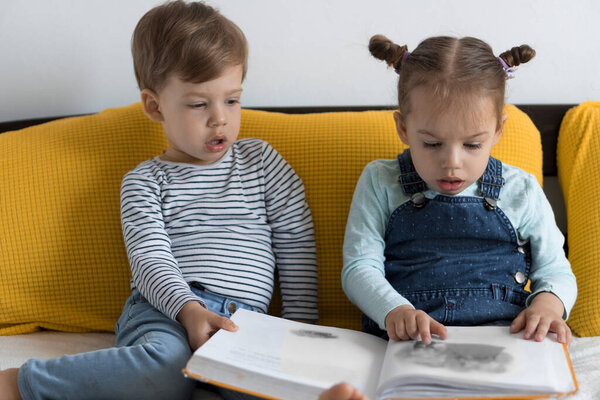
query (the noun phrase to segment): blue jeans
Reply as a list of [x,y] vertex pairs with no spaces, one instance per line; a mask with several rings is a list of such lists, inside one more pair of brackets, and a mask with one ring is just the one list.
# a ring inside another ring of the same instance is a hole
[[[84,353],[65,356],[49,360],[30,359],[20,368],[18,379],[19,390],[24,400],[37,399],[190,399],[197,381],[183,377],[182,371],[192,353],[189,345],[186,331],[182,325],[166,316],[148,303],[135,288],[126,302],[123,312],[116,325],[116,347]],[[229,317],[236,308],[256,309],[243,303],[221,297],[192,286],[192,290],[205,300],[208,309],[218,314]],[[248,399],[253,398],[236,392],[218,389],[221,395],[227,399]]]

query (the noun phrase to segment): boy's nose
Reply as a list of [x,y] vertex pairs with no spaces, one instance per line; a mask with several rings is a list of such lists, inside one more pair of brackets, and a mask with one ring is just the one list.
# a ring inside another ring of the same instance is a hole
[[223,126],[227,124],[226,116],[222,109],[219,107],[215,107],[212,111],[208,122],[210,127],[214,127]]

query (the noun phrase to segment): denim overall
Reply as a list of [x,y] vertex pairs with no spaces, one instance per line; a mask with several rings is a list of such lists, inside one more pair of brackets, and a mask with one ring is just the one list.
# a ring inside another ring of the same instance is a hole
[[[423,195],[427,187],[414,168],[410,154],[407,150],[397,157],[401,172],[399,181],[404,191],[411,199],[394,210],[389,219],[385,235],[385,275],[392,286],[416,308],[425,311],[434,319],[445,325],[508,325],[524,308],[528,293],[524,290],[531,265],[530,245],[519,244],[516,232],[504,212],[496,205],[504,182],[502,175],[502,163],[490,156],[487,167],[479,182],[480,197],[438,195],[430,200]],[[387,339],[387,333],[379,328],[377,324],[365,316],[363,320],[363,330]]]

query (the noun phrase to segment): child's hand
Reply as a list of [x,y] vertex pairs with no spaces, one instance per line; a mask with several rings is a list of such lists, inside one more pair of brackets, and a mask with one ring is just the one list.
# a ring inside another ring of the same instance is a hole
[[385,324],[388,336],[393,340],[408,340],[412,339],[417,340],[419,339],[428,345],[431,341],[431,334],[438,334],[442,339],[446,339],[446,329],[444,325],[436,321],[423,311],[415,309],[407,304],[396,308],[389,312],[385,319]]
[[368,400],[366,396],[357,389],[348,383],[341,383],[335,385],[321,393],[318,400]]
[[528,339],[534,338],[537,341],[542,341],[549,331],[557,333],[557,342],[571,344],[572,335],[571,330],[563,319],[564,307],[560,299],[550,292],[544,292],[537,295],[533,300],[530,305],[517,316],[510,326],[510,330],[513,334],[524,329],[523,338]]
[[212,312],[203,307],[199,302],[191,301],[186,304],[180,311],[177,316],[177,320],[185,327],[188,335],[188,341],[193,352],[203,344],[215,333],[220,329],[224,329],[228,331],[235,331],[239,328],[229,319]]

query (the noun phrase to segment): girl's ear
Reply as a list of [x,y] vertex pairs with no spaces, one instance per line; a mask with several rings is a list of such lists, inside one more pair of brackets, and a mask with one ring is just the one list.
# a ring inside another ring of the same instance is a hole
[[408,141],[408,137],[406,129],[406,125],[405,125],[403,116],[399,110],[395,110],[393,114],[397,133],[401,140],[404,144],[409,145]]
[[492,146],[496,145],[499,141],[502,135],[506,120],[507,120],[508,116],[506,113],[503,113],[501,117],[500,123],[499,126],[494,135]]
[[141,99],[143,107],[144,112],[152,121],[157,122],[162,122],[164,119],[160,110],[158,95],[150,89],[143,89],[141,93]]

